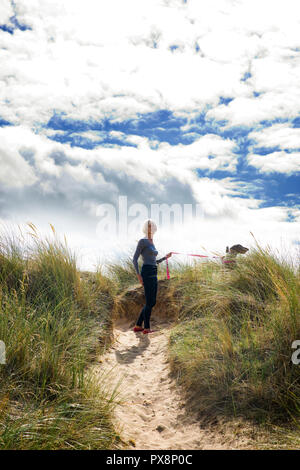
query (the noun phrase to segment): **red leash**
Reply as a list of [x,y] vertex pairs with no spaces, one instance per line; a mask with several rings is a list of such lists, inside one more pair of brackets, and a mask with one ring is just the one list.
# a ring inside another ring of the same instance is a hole
[[[194,254],[190,254],[179,252],[170,252],[173,254],[183,254],[189,256],[193,256],[203,258],[208,258],[211,256],[206,255]],[[235,263],[235,261],[233,260],[223,260],[223,257],[219,256],[212,256],[212,258],[221,258],[223,264],[231,263]],[[170,279],[170,274],[168,264],[168,257],[166,260],[166,269],[167,279]]]

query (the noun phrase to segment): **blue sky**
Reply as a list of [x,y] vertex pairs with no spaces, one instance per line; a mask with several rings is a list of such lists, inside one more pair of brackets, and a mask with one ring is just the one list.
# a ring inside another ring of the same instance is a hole
[[199,239],[209,252],[224,251],[224,246],[233,243],[252,244],[251,230],[263,244],[297,246],[299,239],[300,205],[299,199],[300,151],[300,44],[299,40],[300,8],[297,1],[260,1],[232,0],[206,1],[156,0],[152,2],[111,0],[102,2],[91,0],[44,1],[40,4],[33,0],[3,0],[0,7],[1,87],[0,128],[0,219],[2,223],[25,224],[29,219],[46,232],[50,222],[69,239],[71,246],[82,254],[82,265],[91,268],[96,259],[130,254],[142,233],[112,237],[97,234],[97,206],[107,203],[116,205],[119,195],[126,195],[130,204],[199,204],[204,217],[171,230],[162,226],[157,236],[158,250],[199,250]]
[[[300,203],[299,184],[299,171],[289,173],[271,172],[263,175],[254,167],[248,164],[247,159],[249,147],[253,146],[256,154],[263,155],[269,155],[274,152],[282,150],[288,153],[300,152],[300,148],[293,149],[281,148],[277,145],[273,147],[263,147],[255,144],[255,140],[248,137],[255,128],[234,127],[224,131],[218,122],[205,119],[205,114],[201,113],[195,119],[188,132],[183,132],[181,127],[187,124],[187,119],[174,116],[172,112],[165,110],[160,110],[156,112],[137,116],[137,119],[118,122],[112,122],[108,120],[89,122],[69,119],[64,115],[54,115],[47,124],[47,128],[63,132],[50,136],[55,141],[68,144],[72,146],[91,149],[101,146],[109,146],[120,145],[137,147],[137,145],[126,140],[126,135],[136,135],[147,138],[150,143],[154,142],[153,149],[156,141],[165,142],[173,146],[180,144],[187,145],[192,143],[200,136],[207,134],[215,134],[225,139],[228,138],[235,142],[236,147],[234,151],[238,157],[236,176],[225,170],[216,171],[206,170],[198,170],[199,176],[207,176],[212,178],[221,179],[227,176],[245,183],[252,183],[252,188],[247,188],[244,197],[248,195],[264,199],[260,206],[266,207],[277,205],[285,206],[289,204],[296,205]],[[293,128],[300,127],[297,118],[291,121],[260,122],[260,128],[270,128],[279,122],[287,123]],[[74,132],[95,131],[94,140],[87,137],[74,136]],[[111,136],[111,130],[124,133],[124,139]],[[220,103],[229,102],[221,98]]]

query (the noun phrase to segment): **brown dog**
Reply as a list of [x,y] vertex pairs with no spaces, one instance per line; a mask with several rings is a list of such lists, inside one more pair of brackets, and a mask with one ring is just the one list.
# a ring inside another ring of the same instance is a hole
[[235,244],[237,245],[234,245],[229,249],[228,245],[226,248],[226,255],[222,257],[222,264],[223,264],[227,267],[233,267],[236,263],[236,256],[239,254],[245,254],[249,249],[239,244]]

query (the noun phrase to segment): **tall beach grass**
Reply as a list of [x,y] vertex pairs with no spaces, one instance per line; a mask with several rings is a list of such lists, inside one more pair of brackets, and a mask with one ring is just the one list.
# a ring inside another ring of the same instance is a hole
[[269,248],[263,249],[258,245],[247,256],[238,261],[234,269],[227,269],[214,263],[199,264],[194,268],[182,270],[176,273],[180,305],[180,318],[171,335],[169,356],[172,368],[188,397],[190,407],[202,417],[213,420],[218,416],[244,417],[258,422],[271,423],[292,423],[298,427],[300,415],[300,366],[292,363],[292,342],[300,338],[300,282],[299,267],[294,266],[273,253]]
[[0,366],[0,449],[104,449],[118,447],[120,440],[112,425],[111,416],[114,405],[114,393],[104,390],[104,384],[91,377],[88,372],[89,366],[109,343],[111,332],[111,309],[114,293],[114,283],[99,273],[92,273],[86,278],[78,271],[75,257],[69,249],[66,242],[59,241],[54,229],[52,238],[41,238],[34,225],[30,224],[29,244],[23,234],[19,236],[3,233],[0,244],[0,338],[6,345],[6,364]]

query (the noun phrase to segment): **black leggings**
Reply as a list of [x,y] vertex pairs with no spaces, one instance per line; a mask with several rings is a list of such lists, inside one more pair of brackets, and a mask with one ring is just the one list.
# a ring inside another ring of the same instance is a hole
[[141,275],[143,279],[144,290],[146,301],[146,303],[142,309],[136,324],[137,326],[141,326],[144,321],[144,329],[150,329],[150,319],[152,308],[156,304],[157,288],[157,266],[151,265],[143,264],[141,271]]

